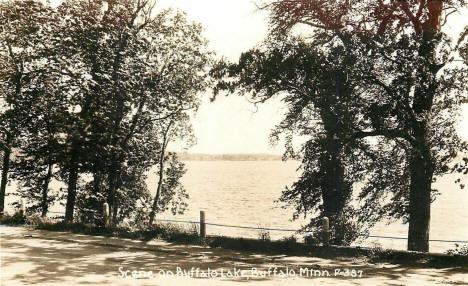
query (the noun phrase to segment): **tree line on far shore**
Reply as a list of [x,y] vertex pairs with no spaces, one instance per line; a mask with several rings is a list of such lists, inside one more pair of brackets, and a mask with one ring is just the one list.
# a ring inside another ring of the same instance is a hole
[[180,160],[185,161],[278,161],[282,160],[282,155],[266,154],[211,154],[193,153],[181,152],[177,154]]

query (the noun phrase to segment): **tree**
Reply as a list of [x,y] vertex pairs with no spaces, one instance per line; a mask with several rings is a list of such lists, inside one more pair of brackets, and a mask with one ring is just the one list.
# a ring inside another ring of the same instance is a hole
[[[207,85],[206,73],[207,67],[210,63],[210,54],[206,49],[206,41],[201,36],[201,26],[187,22],[183,13],[174,13],[162,12],[156,21],[145,26],[149,37],[149,45],[146,56],[147,60],[145,69],[146,81],[143,88],[149,91],[141,93],[139,109],[148,111],[135,114],[142,117],[133,117],[132,122],[140,121],[142,127],[132,124],[126,137],[121,142],[116,141],[119,145],[120,153],[117,160],[112,161],[119,162],[126,151],[125,144],[132,134],[134,126],[145,129],[149,124],[172,118],[181,121],[183,117],[173,117],[178,114],[190,110],[195,110],[199,105],[198,93],[204,90]],[[116,166],[116,173],[113,166],[110,170],[109,177],[110,194],[114,193],[111,188],[119,189],[118,180],[114,186],[112,182],[113,174],[119,175],[120,166]]]
[[[104,192],[116,224],[119,210],[125,201],[122,186],[126,184],[123,178],[135,178],[127,175],[125,169],[134,151],[141,154],[135,147],[147,150],[151,144],[145,134],[150,131],[152,123],[167,118],[180,111],[195,109],[198,105],[198,93],[206,87],[207,81],[204,77],[204,69],[210,61],[210,54],[206,49],[206,42],[201,36],[201,29],[199,25],[187,22],[183,14],[166,11],[153,15],[150,1],[130,1],[122,0],[105,3],[100,1],[75,1],[65,2],[57,8],[63,19],[67,19],[57,31],[65,40],[58,43],[62,55],[57,58],[71,59],[74,70],[66,69],[68,79],[67,90],[73,91],[70,101],[67,138],[64,143],[66,151],[63,155],[63,175],[67,177],[68,191],[66,220],[72,219],[80,174],[92,173],[94,193]],[[147,166],[154,160],[151,156],[152,152],[145,152],[146,156],[140,156],[140,167]],[[133,142],[143,138],[147,141]]]
[[158,122],[154,129],[157,133],[154,137],[159,139],[160,152],[158,166],[158,183],[149,217],[149,224],[152,225],[156,214],[167,210],[172,202],[171,210],[173,214],[182,213],[185,211],[187,205],[185,201],[189,197],[179,180],[186,172],[183,163],[178,161],[177,155],[171,152],[167,153],[168,144],[176,139],[180,141],[187,141],[190,146],[194,140],[194,136],[191,127],[189,117],[186,113],[180,113],[170,117],[163,121]]
[[[68,177],[67,221],[72,219],[75,199],[80,173],[92,173],[94,193],[103,193],[112,211],[113,221],[117,223],[120,211],[124,209],[126,195],[124,185],[129,184],[124,179],[137,179],[127,174],[129,162],[134,154],[141,154],[138,168],[148,168],[153,161],[152,152],[148,152],[153,144],[147,135],[153,123],[163,120],[183,111],[196,109],[199,101],[198,94],[207,87],[206,68],[210,63],[211,53],[206,50],[206,42],[201,35],[201,26],[188,22],[183,14],[179,12],[163,11],[154,16],[149,1],[110,1],[106,6],[101,1],[65,2],[58,8],[65,19],[70,19],[60,31],[64,31],[64,37],[72,39],[60,48],[68,58],[78,58],[79,69],[70,72],[74,93],[69,110],[79,110],[70,116],[66,142],[68,153],[64,155]],[[82,23],[86,29],[72,23]],[[81,78],[87,78],[86,82],[80,82]]]
[[156,208],[151,209],[156,213],[161,213],[170,210],[172,214],[183,214],[188,207],[187,202],[189,196],[182,184],[181,179],[186,172],[185,164],[178,159],[176,153],[170,152],[164,157],[165,163],[165,167],[162,171],[165,175],[161,183],[158,182],[158,188],[161,184],[160,193],[158,200],[154,200]]
[[52,179],[56,178],[56,170],[55,166],[58,161],[58,155],[61,146],[58,141],[60,134],[63,129],[60,123],[60,119],[65,111],[62,104],[55,98],[48,93],[54,89],[47,85],[48,80],[38,77],[39,82],[44,83],[43,86],[38,85],[34,91],[34,101],[29,110],[29,114],[34,118],[24,126],[24,131],[18,139],[20,139],[17,147],[18,153],[12,165],[12,178],[18,181],[19,195],[24,198],[31,204],[28,210],[33,211],[40,209],[43,217],[47,216],[49,206],[55,202],[58,198],[56,194],[50,195],[49,185]]
[[[6,163],[2,167],[3,186],[6,186],[11,148],[17,148],[18,160],[13,163],[14,178],[18,180],[22,195],[31,200],[30,210],[40,208],[44,216],[54,197],[50,196],[48,186],[52,177],[67,184],[65,221],[73,221],[78,198],[79,214],[83,220],[94,221],[100,216],[103,202],[108,202],[112,209],[113,221],[117,223],[137,210],[138,205],[150,200],[149,190],[144,186],[147,171],[157,162],[160,152],[153,128],[156,123],[181,113],[196,110],[199,103],[199,93],[208,86],[207,71],[212,55],[206,48],[208,42],[201,36],[202,26],[187,21],[184,14],[167,10],[153,14],[154,5],[149,1],[112,0],[108,1],[64,1],[55,9],[33,1],[2,2],[2,50],[0,50],[2,70],[1,86],[3,98],[2,118],[9,124],[2,125],[2,157]],[[181,169],[170,162],[174,179]]]
[[2,111],[1,116],[2,126],[0,131],[1,135],[1,148],[3,152],[2,177],[0,188],[0,212],[4,211],[4,204],[5,190],[11,165],[11,154],[15,148],[19,148],[20,143],[26,130],[36,119],[32,112],[45,88],[43,69],[44,65],[42,58],[45,48],[43,41],[44,31],[49,23],[48,19],[52,16],[52,10],[38,2],[30,1],[7,1],[0,3],[0,21],[2,29],[0,31],[0,64],[2,71],[0,75],[0,92],[2,96]]
[[[408,205],[406,209],[409,221],[408,250],[429,251],[429,230],[432,184],[436,174],[447,172],[446,161],[453,157],[456,152],[463,148],[456,137],[438,146],[430,139],[439,124],[450,129],[450,121],[434,115],[442,109],[451,110],[459,106],[461,99],[459,82],[452,72],[446,70],[454,60],[451,55],[454,51],[447,48],[446,37],[441,29],[450,14],[465,6],[464,1],[443,1],[439,0],[419,1],[299,1],[281,0],[268,2],[263,7],[271,12],[271,21],[272,31],[277,34],[284,33],[301,24],[310,27],[315,31],[324,31],[341,39],[343,46],[348,46],[349,50],[356,47],[349,47],[346,35],[362,39],[365,43],[361,52],[361,58],[371,69],[363,69],[368,76],[367,81],[370,85],[367,91],[368,107],[364,113],[371,126],[352,135],[351,139],[381,136],[399,143],[405,151],[410,181],[406,198]],[[449,98],[448,106],[444,105],[445,98]],[[435,152],[446,155],[440,157]],[[449,149],[439,149],[444,146]]]
[[[361,140],[347,141],[350,132],[363,124],[360,118],[359,99],[354,92],[359,81],[353,78],[353,72],[356,61],[353,54],[349,55],[343,47],[330,45],[326,52],[319,41],[308,43],[299,37],[267,41],[261,49],[255,49],[243,54],[238,63],[213,71],[218,77],[227,78],[218,83],[218,89],[238,90],[242,94],[251,94],[255,103],[262,103],[275,96],[280,96],[288,109],[286,116],[272,133],[272,140],[276,143],[281,135],[286,135],[286,149],[285,158],[302,158],[302,174],[298,181],[284,191],[281,200],[296,207],[294,219],[300,215],[326,217],[330,218],[332,229],[332,243],[337,244],[349,244],[359,236],[358,228],[343,230],[347,227],[342,222],[345,215],[349,220],[356,214],[349,204],[352,198],[353,184],[363,179],[363,169],[360,167],[366,156],[360,149],[366,149],[366,143]],[[301,147],[300,152],[295,152],[292,142],[295,136],[307,138],[307,142]],[[316,229],[317,217],[311,217],[311,223],[304,228],[309,231]]]
[[18,143],[16,147],[17,152],[15,160],[12,165],[12,178],[18,182],[20,196],[24,198],[31,204],[28,209],[33,211],[40,208],[43,218],[47,215],[49,205],[53,204],[58,198],[57,194],[51,195],[49,191],[49,185],[52,179],[57,178],[56,167],[62,147],[59,140],[65,129],[63,123],[68,113],[66,95],[60,87],[62,87],[57,77],[53,76],[55,71],[53,65],[55,56],[53,42],[53,34],[45,32],[51,30],[58,16],[52,9],[47,8],[47,13],[42,16],[46,19],[38,23],[37,37],[41,43],[40,47],[35,46],[35,55],[34,62],[36,67],[33,73],[28,74],[31,88],[22,91],[23,105],[27,107],[24,117],[28,119],[21,125],[21,133],[17,136]]

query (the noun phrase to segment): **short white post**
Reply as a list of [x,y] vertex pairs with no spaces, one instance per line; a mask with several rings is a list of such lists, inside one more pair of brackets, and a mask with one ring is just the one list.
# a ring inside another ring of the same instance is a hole
[[19,211],[23,216],[25,208],[24,206],[24,203],[22,199],[20,199],[19,202]]
[[109,207],[108,203],[104,203],[103,206],[103,213],[105,225],[107,228],[109,225],[109,215],[110,217],[109,211]]
[[205,213],[204,211],[200,211],[200,238],[205,238],[206,236],[206,228],[205,217]]
[[329,226],[329,219],[328,217],[324,217],[322,220],[323,234],[323,244],[324,246],[328,246],[329,244],[329,233],[330,235]]

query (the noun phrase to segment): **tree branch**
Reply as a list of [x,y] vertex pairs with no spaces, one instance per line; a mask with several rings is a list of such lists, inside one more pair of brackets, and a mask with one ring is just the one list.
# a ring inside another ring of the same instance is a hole
[[394,139],[398,139],[399,138],[407,140],[410,144],[416,144],[416,140],[411,136],[403,131],[398,129],[384,129],[384,130],[362,131],[358,131],[351,136],[345,143],[348,143],[353,141],[357,139],[362,139],[368,137],[384,136],[388,138]]
[[400,0],[398,1],[399,5],[408,17],[413,24],[413,25],[415,29],[418,34],[422,33],[422,24],[420,20],[415,17],[409,8],[406,0]]

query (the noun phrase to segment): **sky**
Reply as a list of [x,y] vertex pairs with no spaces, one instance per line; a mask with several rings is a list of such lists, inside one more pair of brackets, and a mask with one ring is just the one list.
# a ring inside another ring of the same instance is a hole
[[[198,142],[189,152],[198,153],[268,153],[281,154],[284,150],[281,143],[274,147],[270,146],[268,138],[272,128],[279,123],[285,111],[279,100],[273,100],[256,108],[243,97],[236,95],[231,95],[227,97],[218,97],[216,101],[212,103],[207,100],[207,95],[193,121],[194,129]],[[201,23],[205,29],[205,36],[210,42],[210,46],[219,56],[223,56],[232,61],[237,60],[241,53],[253,47],[267,37],[267,14],[257,9],[255,5],[255,0],[159,0],[160,7],[169,7],[178,8],[185,11],[189,19]],[[454,14],[446,27],[449,34],[458,35],[468,23],[468,17],[458,14]],[[462,114],[463,118],[459,125],[460,134],[468,141],[468,106],[464,106]]]
[[[273,100],[261,105],[256,108],[243,97],[238,95],[220,96],[213,102],[208,101],[212,94],[206,93],[203,97],[202,104],[198,112],[193,118],[193,126],[198,143],[187,151],[191,153],[211,153],[215,154],[230,153],[264,153],[281,154],[284,150],[281,143],[275,147],[271,147],[268,140],[271,129],[280,122],[285,111],[278,99]],[[209,41],[210,48],[216,52],[218,57],[222,56],[231,61],[236,61],[242,52],[246,51],[261,42],[267,35],[267,14],[262,11],[258,11],[255,5],[255,0],[158,0],[157,7],[162,8],[171,7],[185,11],[189,20],[201,23],[204,28],[204,35]],[[468,17],[455,14],[446,27],[450,34],[459,34],[468,22]],[[459,125],[460,134],[468,141],[468,108],[466,105],[463,109],[463,119]],[[173,146],[175,150],[180,151],[180,146]]]
[[[284,110],[278,100],[274,100],[257,108],[247,101],[245,97],[238,95],[220,96],[213,102],[209,101],[211,94],[205,95],[198,113],[193,117],[193,125],[198,144],[189,149],[189,153],[211,153],[215,154],[230,153],[267,153],[280,154],[284,151],[281,143],[273,149],[269,143],[269,135],[272,128],[281,121]],[[201,23],[205,29],[204,36],[210,41],[210,48],[216,52],[218,57],[224,57],[231,61],[236,61],[243,52],[248,50],[261,42],[267,35],[267,13],[258,10],[253,0],[159,0],[160,7],[169,7],[178,8],[186,12],[188,19]]]

